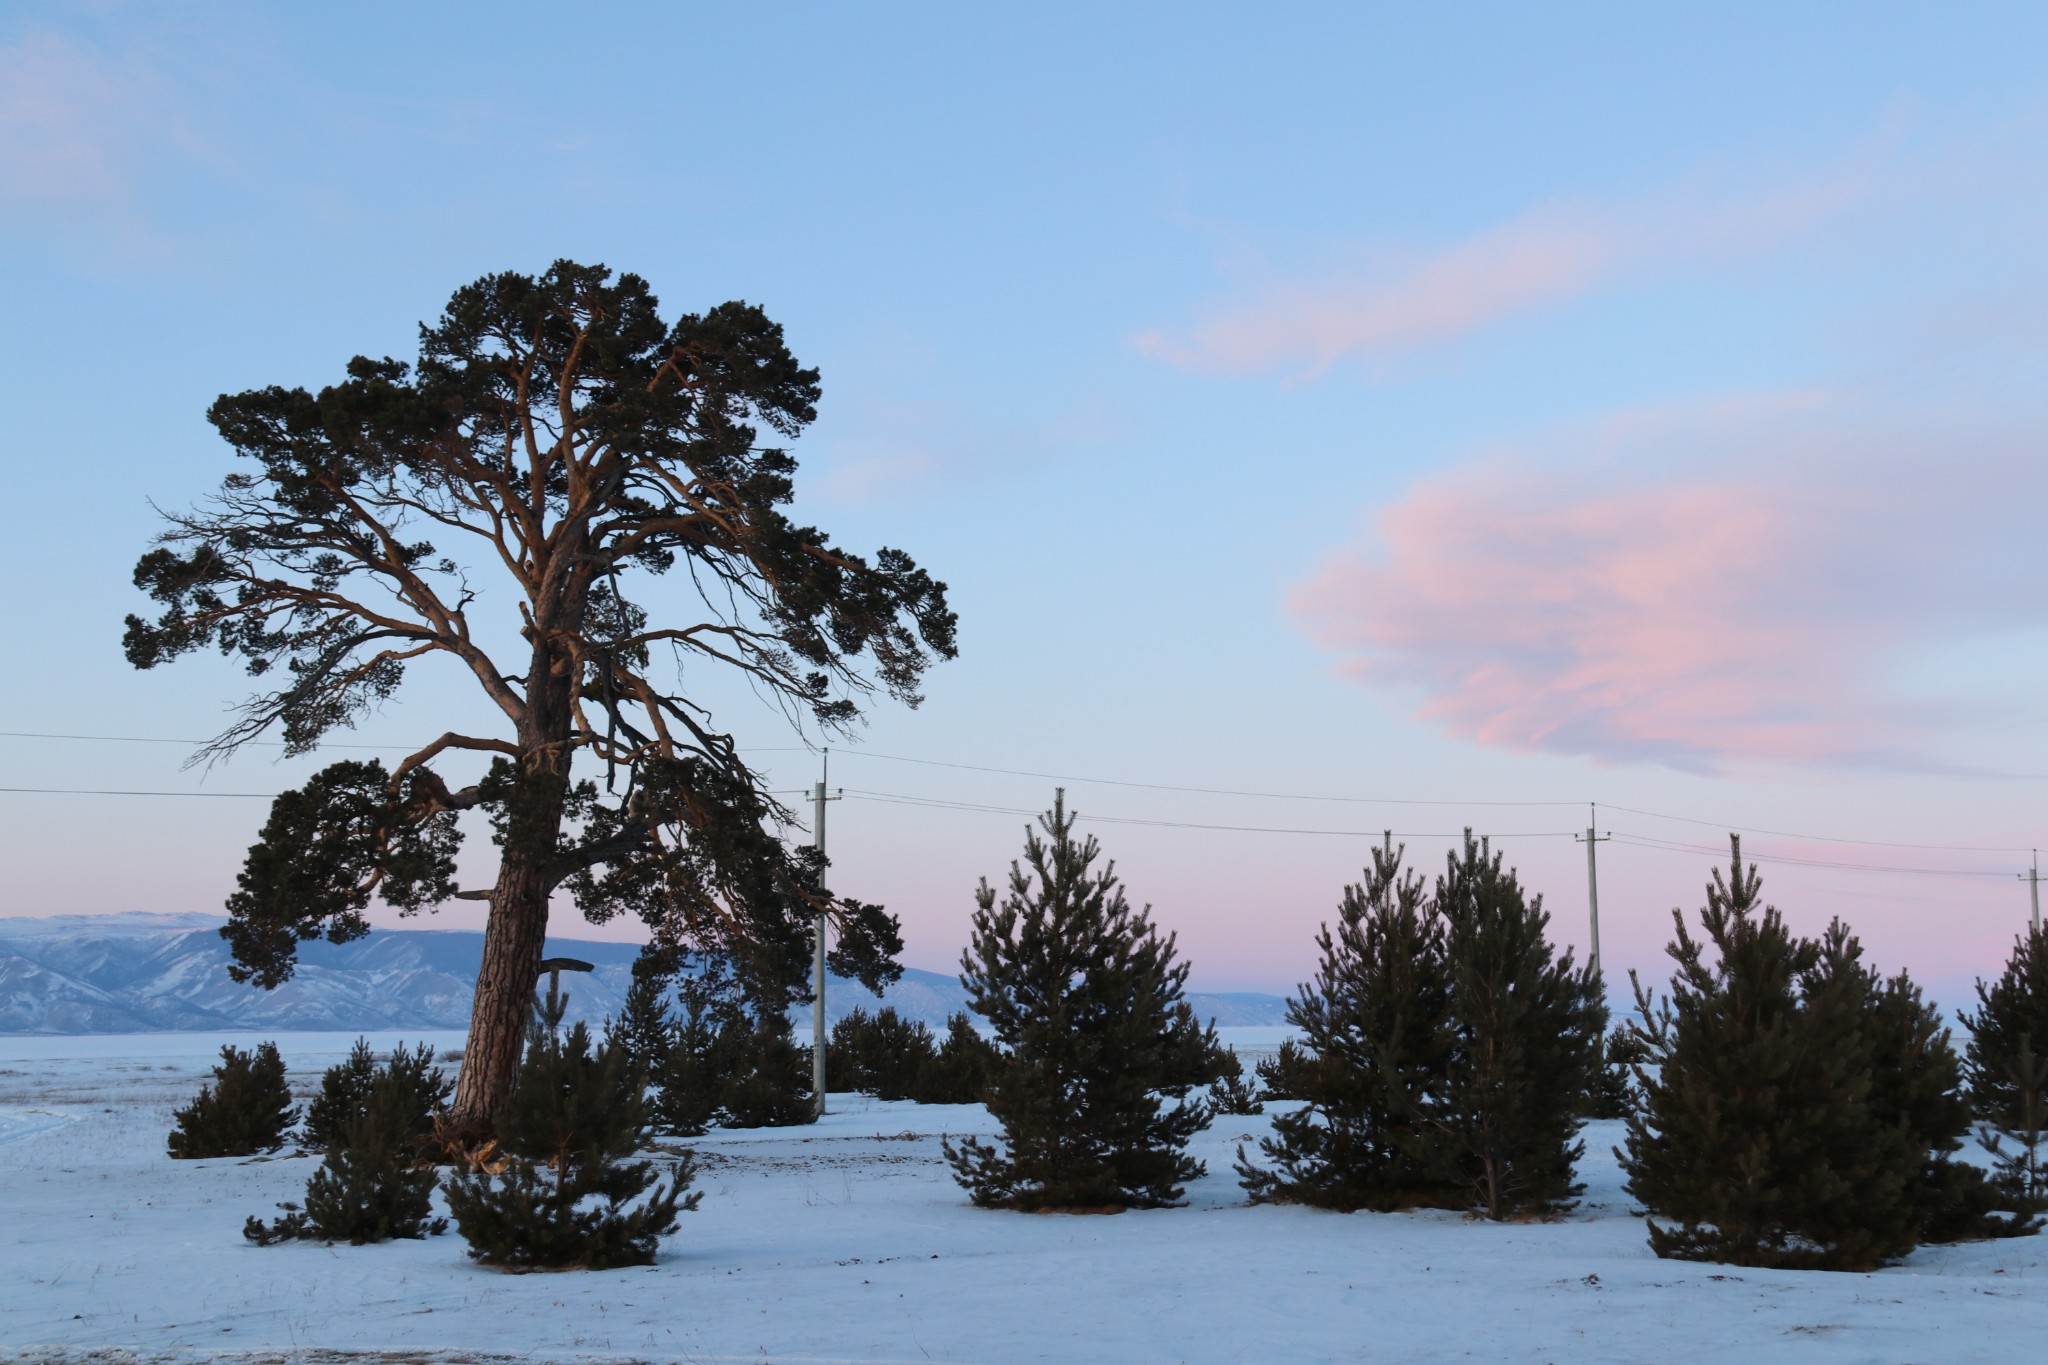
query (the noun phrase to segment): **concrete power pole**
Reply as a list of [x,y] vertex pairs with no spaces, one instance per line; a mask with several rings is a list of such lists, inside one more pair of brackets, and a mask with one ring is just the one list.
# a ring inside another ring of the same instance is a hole
[[2033,849],[2033,859],[2028,876],[2031,900],[2032,927],[2037,935],[2042,927],[2039,889],[2038,851]]
[[[816,915],[813,972],[813,1081],[815,1114],[821,1118],[826,1112],[826,1056],[827,1048],[826,1003],[827,918],[822,912]],[[814,846],[822,856],[826,849],[826,802],[838,797],[828,797],[826,780],[829,776],[829,748],[825,748],[820,780],[813,788],[814,818]]]
[[1589,966],[1596,976],[1601,973],[1601,963],[1597,884],[1596,844],[1611,839],[1611,834],[1596,834],[1597,806],[1589,802],[1589,825],[1584,835],[1574,837],[1586,845],[1590,934]]

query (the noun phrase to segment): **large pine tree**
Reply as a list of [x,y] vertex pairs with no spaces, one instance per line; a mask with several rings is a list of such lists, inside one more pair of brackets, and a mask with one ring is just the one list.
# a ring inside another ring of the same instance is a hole
[[1159,935],[1147,909],[1133,911],[1110,863],[1096,869],[1101,850],[1095,838],[1078,839],[1062,791],[1036,831],[1028,829],[1023,861],[1012,865],[1007,896],[982,882],[962,973],[972,1007],[987,1021],[1004,1056],[984,1097],[1003,1130],[999,1146],[968,1139],[946,1148],[958,1178],[978,1205],[1024,1209],[1109,1209],[1173,1204],[1204,1167],[1185,1153],[1186,1142],[1210,1120],[1206,1104],[1189,1098],[1188,1057],[1206,1044],[1181,1002],[1188,967],[1176,961],[1174,939]]
[[1387,836],[1360,883],[1345,887],[1336,924],[1318,930],[1319,971],[1288,1003],[1288,1020],[1303,1035],[1298,1046],[1281,1051],[1266,1068],[1269,1091],[1308,1103],[1273,1117],[1274,1136],[1260,1142],[1269,1170],[1240,1157],[1237,1171],[1254,1200],[1303,1203],[1347,1210],[1463,1205],[1466,1182],[1422,1126],[1425,1101],[1442,1092],[1452,1060],[1451,994],[1442,927],[1420,876],[1402,869],[1402,853]]

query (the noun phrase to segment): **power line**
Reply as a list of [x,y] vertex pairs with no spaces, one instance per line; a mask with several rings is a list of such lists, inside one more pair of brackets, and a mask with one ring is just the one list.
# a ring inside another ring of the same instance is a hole
[[[1558,807],[1584,805],[1581,801],[1478,801],[1352,797],[1209,788],[1046,773],[948,762],[850,749],[842,751],[842,756],[880,758],[888,761],[1041,779],[1183,793],[1354,804],[1458,807]],[[1598,804],[1610,810],[1728,830],[1811,841],[1931,851],[2030,853],[2030,847],[1919,843],[1807,834],[1761,828],[1736,822],[1711,821],[1637,808],[1625,807],[1602,801]]]
[[1399,798],[1354,797],[1223,789],[1046,773],[907,757],[854,749],[839,751],[842,757],[864,757],[918,765],[1049,780],[1183,793],[1352,804],[1463,807],[1559,807],[1584,805],[1583,801],[1505,801],[1485,800],[1469,801]]
[[[1096,815],[1082,811],[1076,813],[1076,820],[1095,823],[1218,831],[1379,839],[1390,833],[1397,838],[1459,838],[1463,833],[1431,833],[1354,829],[1324,829],[1235,825],[1135,817]],[[1036,810],[878,792],[855,788],[841,788],[849,797],[881,803],[985,813],[1033,816],[1043,813]],[[1489,839],[1571,837],[1572,831],[1519,831],[1488,834]]]
[[[1857,863],[1774,855],[1766,855],[1751,861],[1826,869],[1936,876],[2007,879],[2014,875],[2008,870],[1937,868]],[[1616,841],[1632,846],[1660,851],[1712,856],[1717,856],[1724,852],[1720,847],[1683,843],[1618,830],[1613,836]]]
[[[213,742],[208,740],[116,735],[0,731],[0,737],[14,738],[202,746]],[[329,748],[394,752],[410,752],[408,746],[337,743],[322,742],[321,747]],[[258,747],[287,747],[282,741],[249,740],[244,743]]]
[[[10,738],[203,746],[214,742],[207,740],[140,736],[8,731],[0,730],[0,738]],[[419,746],[393,744],[385,745],[333,742],[322,740],[317,747],[322,748],[409,753]],[[741,752],[813,752],[810,746],[744,747]],[[241,743],[248,746],[281,748],[288,746],[282,741],[248,740]]]
[[54,788],[1,786],[0,793],[135,797],[190,797],[224,799],[259,799],[274,800],[278,793],[181,791]]
[[1828,842],[1873,847],[1888,847],[1927,851],[1989,852],[2031,852],[2030,847],[1921,843],[1865,839],[1797,833],[1762,828],[1734,822],[1711,821],[1600,802],[1602,808],[1653,818],[1662,819],[1743,833],[1750,833],[1815,842]]
[[[841,754],[921,766],[1056,781],[1178,793],[1360,805],[1398,805],[1455,808],[1548,808],[1580,805],[1577,801],[1502,801],[1340,796],[1214,788],[1038,772],[848,749]],[[2032,851],[2028,847],[1925,843],[1822,835],[1764,828],[1736,822],[1708,820],[1603,802],[1610,810],[1644,817],[1802,841],[1925,851],[2021,853]],[[0,731],[0,738],[157,744],[202,745],[210,741],[157,737],[49,732]],[[1089,818],[1105,823],[1142,824],[1227,831],[1352,835],[1355,831],[1291,829],[1094,816]],[[0,787],[0,793],[87,795],[259,797],[259,793],[199,793]],[[1036,815],[1036,810],[940,801],[927,803],[949,808],[978,809],[1007,814]],[[410,746],[331,743],[320,747],[387,752],[410,752]],[[1783,858],[1779,862],[1860,870],[1890,870],[1867,865]],[[745,747],[744,753],[812,752],[812,746]],[[871,799],[918,803],[923,799],[882,793],[867,793]],[[286,747],[280,741],[248,741],[262,747]],[[1546,833],[1494,837],[1561,837]],[[1674,845],[1689,851],[1703,851],[1694,846]]]

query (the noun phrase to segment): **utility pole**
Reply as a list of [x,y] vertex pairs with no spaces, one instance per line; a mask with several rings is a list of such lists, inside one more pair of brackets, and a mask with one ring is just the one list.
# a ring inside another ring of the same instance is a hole
[[[816,915],[813,972],[813,1079],[815,1114],[821,1118],[826,1112],[826,1056],[827,1048],[826,1003],[827,916],[821,911]],[[823,751],[820,780],[813,788],[814,816],[814,846],[822,857],[826,849],[826,801],[841,798],[827,795],[827,779],[829,775],[829,745]],[[821,872],[820,892],[824,891]]]
[[1587,861],[1589,916],[1591,938],[1589,960],[1590,969],[1597,977],[1601,972],[1601,966],[1597,882],[1596,845],[1611,838],[1611,834],[1596,834],[1597,805],[1589,802],[1589,825],[1583,836],[1574,836],[1576,840],[1585,844]]
[[2029,883],[2031,901],[2032,927],[2037,935],[2041,929],[2041,915],[2039,885],[2038,850],[2032,850],[2032,864],[2026,876]]

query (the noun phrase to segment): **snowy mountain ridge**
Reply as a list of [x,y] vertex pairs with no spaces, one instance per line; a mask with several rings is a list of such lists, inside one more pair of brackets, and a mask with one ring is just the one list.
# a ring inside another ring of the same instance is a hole
[[[477,931],[379,929],[362,939],[341,946],[318,941],[301,944],[299,967],[292,980],[272,992],[233,982],[228,975],[229,952],[216,915],[138,913],[117,915],[0,919],[0,1034],[89,1034],[176,1031],[327,1031],[465,1028],[483,939]],[[909,968],[883,999],[852,981],[833,977],[826,992],[828,1018],[885,1005],[938,1029],[966,1000],[956,976]],[[592,962],[594,971],[564,978],[573,1017],[597,1020],[620,1009],[637,945],[551,937],[546,952]],[[1284,1004],[1279,997],[1248,994],[1189,995],[1199,1015],[1223,1025],[1279,1024]]]

